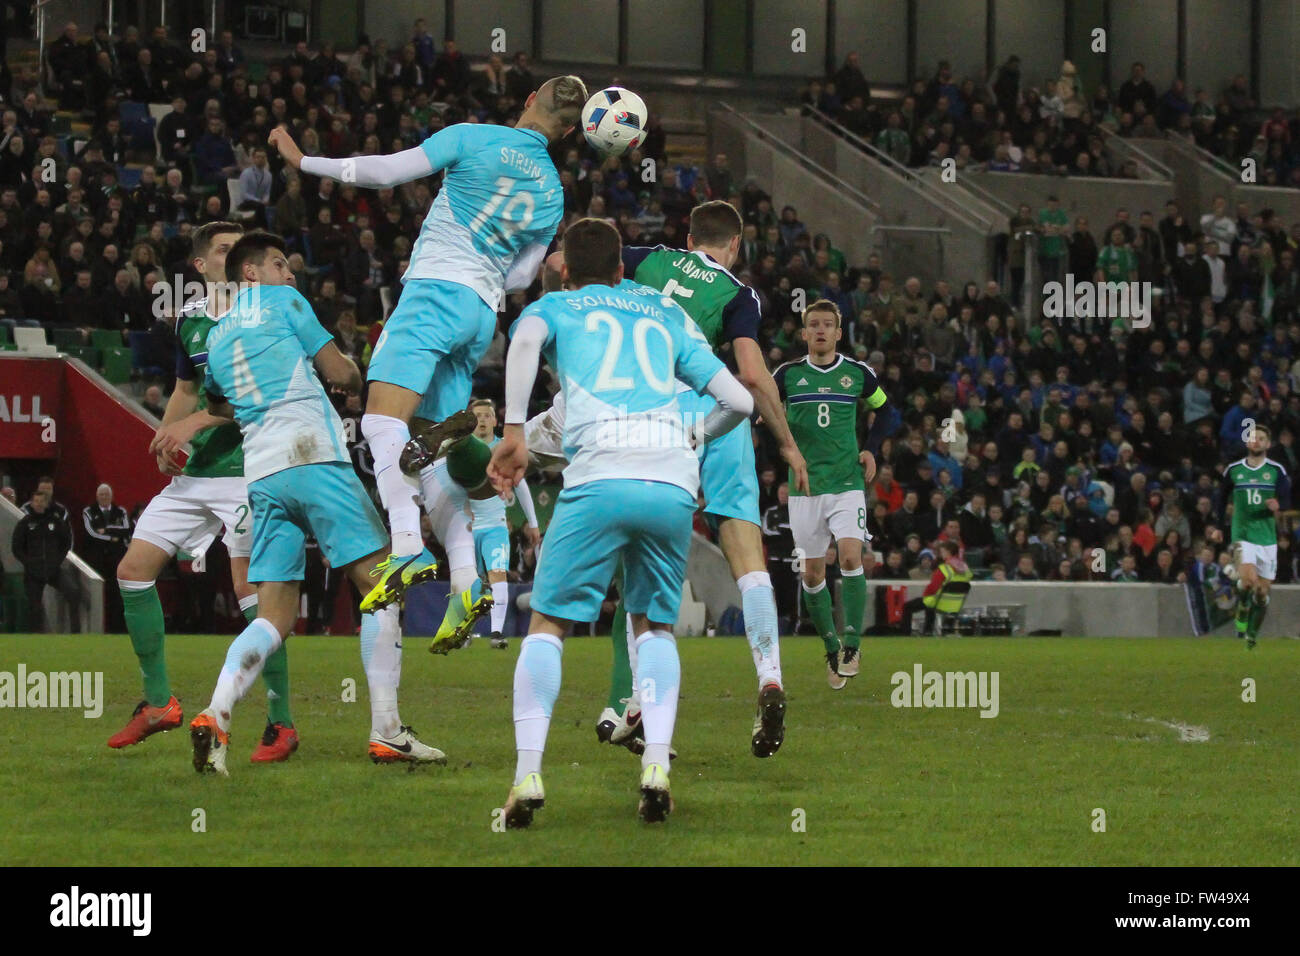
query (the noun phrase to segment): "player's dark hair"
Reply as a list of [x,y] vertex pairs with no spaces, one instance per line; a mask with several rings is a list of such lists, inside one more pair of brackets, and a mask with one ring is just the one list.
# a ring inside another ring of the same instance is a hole
[[807,306],[803,312],[802,323],[806,325],[808,315],[816,311],[820,311],[832,313],[835,316],[837,329],[841,326],[842,318],[840,310],[835,303],[827,299],[818,299]]
[[616,228],[606,220],[594,218],[583,218],[566,229],[563,239],[564,260],[568,269],[570,286],[577,287],[593,283],[612,284],[621,262],[621,237]]
[[275,249],[287,256],[287,250],[283,240],[279,236],[263,231],[255,231],[244,234],[235,244],[227,255],[226,266],[226,276],[228,281],[237,282],[241,280],[243,264],[249,262],[260,266],[269,250]]
[[695,246],[706,245],[713,246],[724,245],[734,237],[741,235],[743,228],[741,216],[734,206],[722,200],[714,200],[695,207],[691,212],[688,233],[693,238]]
[[478,407],[487,407],[495,409],[495,403],[492,399],[486,398],[477,398],[479,399],[474,399],[469,403],[469,407],[471,410]]
[[192,247],[191,256],[195,258],[206,257],[215,236],[228,233],[243,235],[244,229],[240,224],[227,221],[214,221],[203,224],[192,233]]

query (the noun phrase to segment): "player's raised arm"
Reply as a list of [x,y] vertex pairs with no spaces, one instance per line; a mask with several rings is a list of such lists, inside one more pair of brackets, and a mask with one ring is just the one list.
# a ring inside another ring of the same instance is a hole
[[278,150],[289,165],[305,173],[367,188],[387,188],[427,177],[435,171],[427,144],[442,134],[437,134],[424,144],[393,154],[349,157],[344,159],[304,156],[285,127],[281,126],[273,130],[268,139],[269,144]]

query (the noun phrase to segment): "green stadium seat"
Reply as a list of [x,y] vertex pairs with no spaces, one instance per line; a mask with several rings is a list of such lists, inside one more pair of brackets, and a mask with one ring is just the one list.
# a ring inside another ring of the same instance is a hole
[[70,347],[64,351],[71,357],[79,359],[92,369],[99,369],[101,360],[101,351],[96,348],[78,345]]
[[83,342],[80,331],[73,329],[63,329],[56,328],[48,330],[49,342],[62,352],[67,352],[72,348],[81,346]]
[[130,349],[123,346],[104,349],[102,373],[111,384],[118,385],[127,384],[131,381],[132,365],[132,354]]
[[100,330],[92,330],[91,339],[91,344],[94,348],[105,351],[114,348],[125,348],[125,342],[120,332],[113,330]]
[[11,344],[11,335],[8,326],[4,325],[0,325],[0,346]]

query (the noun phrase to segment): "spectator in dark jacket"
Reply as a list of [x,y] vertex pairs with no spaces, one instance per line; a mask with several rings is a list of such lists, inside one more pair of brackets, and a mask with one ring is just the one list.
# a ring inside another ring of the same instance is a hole
[[72,542],[71,531],[67,523],[49,510],[50,496],[39,490],[34,493],[23,517],[15,527],[11,544],[15,558],[23,565],[29,629],[36,633],[43,633],[45,629],[43,602],[44,589],[47,585],[57,587],[59,570],[71,547]]
[[[95,503],[83,509],[82,515],[84,532],[86,536],[81,554],[102,578],[111,582],[116,576],[117,566],[126,553],[131,533],[131,522],[126,510],[114,503],[112,488],[107,484],[100,484],[97,490]],[[106,629],[110,633],[120,633],[125,630],[120,593],[116,587],[105,588],[106,605],[105,610]]]

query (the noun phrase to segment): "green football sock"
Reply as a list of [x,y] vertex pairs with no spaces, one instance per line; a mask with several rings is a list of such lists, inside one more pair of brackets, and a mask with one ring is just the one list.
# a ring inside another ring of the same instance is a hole
[[1269,600],[1266,596],[1261,598],[1257,596],[1252,607],[1247,628],[1247,636],[1252,639],[1257,638],[1268,608]]
[[1244,636],[1247,632],[1249,620],[1253,609],[1253,599],[1254,593],[1252,589],[1238,588],[1238,601],[1234,621],[1236,630],[1239,636]]
[[626,699],[632,697],[633,679],[627,642],[627,616],[624,604],[621,599],[614,613],[611,637],[613,648],[613,662],[611,668],[609,697],[607,705],[622,716],[626,707]]
[[822,586],[815,591],[809,591],[805,585],[802,591],[805,606],[816,630],[823,641],[826,653],[838,652],[840,644],[834,623],[832,601],[829,588],[823,580]]
[[847,648],[859,648],[867,594],[866,575],[860,571],[855,574],[842,571],[841,584],[841,596],[843,608],[845,630],[844,635],[844,643]]
[[163,707],[172,696],[165,663],[164,650],[165,629],[163,612],[156,588],[151,585],[145,589],[137,590],[120,589],[126,626],[143,675],[144,696],[150,706]]

